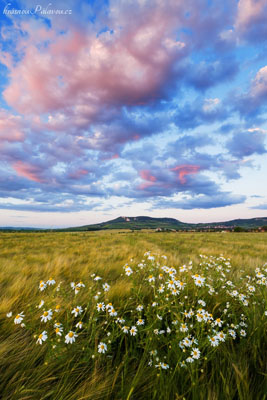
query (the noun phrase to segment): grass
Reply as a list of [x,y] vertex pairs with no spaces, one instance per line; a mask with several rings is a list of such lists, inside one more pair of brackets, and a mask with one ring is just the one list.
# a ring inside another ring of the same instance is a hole
[[[46,399],[61,400],[106,399],[207,399],[212,400],[227,399],[266,399],[266,361],[264,356],[266,324],[266,288],[262,284],[250,300],[248,307],[230,297],[222,287],[220,271],[206,269],[205,263],[201,267],[199,254],[230,257],[232,267],[227,276],[239,291],[245,290],[247,280],[246,275],[255,276],[255,269],[267,262],[267,234],[239,233],[168,233],[114,231],[63,233],[0,233],[0,338],[0,396],[6,400]],[[230,301],[230,311],[226,315],[230,322],[238,324],[237,318],[243,313],[247,319],[247,337],[228,340],[215,348],[208,347],[208,336],[212,331],[209,326],[194,324],[191,329],[198,338],[202,358],[186,368],[182,367],[183,351],[179,345],[181,338],[186,335],[177,329],[177,334],[157,336],[152,333],[159,326],[156,315],[149,305],[156,296],[159,304],[158,309],[164,320],[173,320],[175,315],[181,324],[180,316],[185,307],[189,308],[199,298],[206,301],[208,309],[218,316],[224,311],[226,302]],[[159,274],[155,264],[148,262],[146,269],[127,277],[122,267],[133,257],[133,271],[149,249],[153,253],[167,255],[166,264],[179,270],[180,266],[193,262],[192,272],[207,273],[206,278],[211,277],[218,294],[213,296],[209,295],[206,288],[196,288],[188,270],[186,290],[168,303],[147,280],[148,274]],[[43,297],[49,309],[59,302],[63,308],[70,311],[58,315],[66,329],[73,329],[73,316],[70,312],[77,302],[87,309],[83,314],[84,328],[73,345],[48,341],[41,346],[36,344],[34,336],[47,327],[39,322],[42,311],[35,307]],[[130,320],[130,312],[139,302],[143,302],[145,310],[138,316],[145,319],[146,327],[138,329],[137,337],[122,336],[120,326],[107,318],[107,313],[98,314],[95,309],[97,301],[112,302],[116,310]],[[62,292],[58,293],[53,289],[40,293],[38,286],[40,280],[47,280],[51,275],[57,282],[62,281]],[[159,362],[167,360],[170,367],[167,371],[155,368],[156,362],[149,368],[149,351],[155,347],[158,352]],[[5,315],[11,310],[15,313],[25,311],[26,329],[16,325]],[[93,272],[112,286],[107,294],[90,276]],[[77,298],[68,283],[81,281],[86,284]],[[108,345],[108,352],[102,355],[97,351],[100,340],[104,340]],[[98,300],[93,299],[99,289],[101,294]]]

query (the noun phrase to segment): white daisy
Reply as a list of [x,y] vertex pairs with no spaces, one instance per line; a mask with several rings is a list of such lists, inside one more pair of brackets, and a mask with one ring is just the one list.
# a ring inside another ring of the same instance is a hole
[[16,324],[20,324],[23,320],[23,319],[25,316],[22,311],[21,313],[17,314],[14,320],[15,325]]
[[82,307],[80,306],[76,306],[72,311],[71,313],[74,314],[75,318],[76,317],[82,313],[83,311]]
[[75,342],[75,338],[78,336],[75,332],[71,331],[69,331],[69,332],[65,337],[65,343],[69,344],[69,343],[71,344]]
[[41,346],[43,342],[47,340],[47,333],[48,332],[44,331],[38,336],[37,342],[35,343],[39,343]]
[[44,312],[41,316],[41,322],[45,322],[46,323],[47,321],[52,319],[52,316],[53,314],[51,309],[47,310],[49,311],[44,311]]
[[98,352],[101,353],[105,353],[107,350],[107,345],[105,343],[101,342],[100,342],[98,346]]

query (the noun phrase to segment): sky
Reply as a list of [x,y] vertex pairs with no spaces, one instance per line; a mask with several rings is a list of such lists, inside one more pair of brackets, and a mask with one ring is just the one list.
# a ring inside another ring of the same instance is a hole
[[185,222],[207,222],[267,216],[267,121],[267,0],[90,0],[86,1],[0,0],[0,226],[26,226],[51,228],[84,225],[108,220],[121,216],[136,216],[173,217]]

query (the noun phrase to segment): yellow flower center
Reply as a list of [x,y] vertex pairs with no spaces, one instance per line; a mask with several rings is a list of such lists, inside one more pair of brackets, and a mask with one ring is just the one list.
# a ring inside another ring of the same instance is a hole
[[60,305],[56,305],[56,308],[57,310],[60,309]]
[[47,315],[48,317],[48,312],[46,310],[43,315],[46,317]]
[[74,333],[73,332],[69,332],[69,336],[71,339],[74,335]]
[[60,331],[59,328],[56,328],[55,332],[56,330],[56,334],[57,333]]
[[39,339],[42,339],[43,337],[43,335],[41,333],[39,336]]
[[20,317],[20,315],[18,315],[14,318],[17,319],[21,318]]

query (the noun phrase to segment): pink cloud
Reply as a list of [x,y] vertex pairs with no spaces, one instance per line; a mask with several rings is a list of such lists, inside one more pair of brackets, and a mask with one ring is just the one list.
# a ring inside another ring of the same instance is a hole
[[45,181],[41,176],[43,170],[39,167],[26,162],[20,161],[16,161],[18,162],[13,163],[12,166],[19,176],[21,176],[33,181],[37,182],[42,183]]
[[139,7],[140,19],[133,20],[124,27],[123,35],[117,26],[124,12],[118,7],[119,15],[111,15],[111,22],[115,27],[113,34],[107,32],[97,36],[91,30],[80,32],[73,25],[67,34],[56,35],[54,29],[48,30],[42,25],[38,28],[36,24],[25,24],[20,27],[27,33],[28,39],[21,40],[19,46],[23,48],[24,54],[20,62],[10,65],[9,59],[10,77],[10,83],[4,92],[4,99],[18,111],[26,114],[57,112],[63,112],[66,117],[71,116],[73,122],[78,121],[90,123],[99,113],[104,106],[120,107],[122,105],[132,105],[145,104],[157,98],[172,74],[173,63],[183,59],[187,53],[185,43],[175,41],[174,30],[179,24],[181,10],[179,5],[168,7],[160,2],[152,9]]
[[151,175],[150,171],[148,170],[141,170],[139,173],[139,174],[141,177],[143,179],[150,182],[155,182],[157,180],[155,176]]
[[[266,12],[267,11],[267,7],[266,0],[239,0],[237,13],[236,24],[237,29],[241,32],[245,32],[248,28],[249,29],[252,24],[257,24],[262,18]],[[265,22],[266,24],[266,19]]]
[[69,173],[68,177],[71,179],[80,179],[81,177],[86,176],[89,172],[87,170],[83,169],[79,169],[74,172],[70,173]]
[[200,166],[196,165],[189,165],[183,164],[185,165],[180,165],[170,169],[177,174],[181,184],[185,184],[186,182],[186,175],[195,174],[200,170]]
[[11,142],[21,142],[25,139],[24,128],[23,124],[22,119],[20,116],[16,116],[11,114],[5,110],[4,109],[0,109],[0,142],[4,141]]

